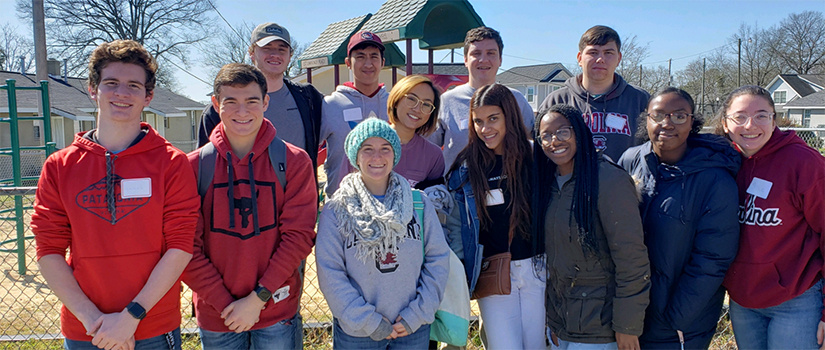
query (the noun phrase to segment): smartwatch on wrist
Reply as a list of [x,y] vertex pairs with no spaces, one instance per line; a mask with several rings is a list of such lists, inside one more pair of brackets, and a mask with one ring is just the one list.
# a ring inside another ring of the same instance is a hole
[[135,318],[139,320],[141,320],[146,316],[146,312],[145,308],[140,305],[139,303],[135,302],[131,302],[127,305],[126,309],[129,314]]
[[258,285],[253,291],[257,294],[258,298],[265,302],[269,301],[271,299],[272,295],[271,291],[270,291],[265,287]]

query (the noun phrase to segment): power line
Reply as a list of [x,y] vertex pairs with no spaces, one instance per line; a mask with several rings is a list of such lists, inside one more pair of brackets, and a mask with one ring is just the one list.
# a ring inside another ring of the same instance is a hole
[[227,25],[236,35],[243,40],[245,40],[241,34],[241,33],[236,30],[228,21],[216,7],[211,0],[208,0],[207,2]]
[[213,84],[199,77],[180,66],[176,63],[168,59],[167,63],[169,63],[173,65],[180,70],[194,78],[203,83],[209,86],[213,86],[211,85]]

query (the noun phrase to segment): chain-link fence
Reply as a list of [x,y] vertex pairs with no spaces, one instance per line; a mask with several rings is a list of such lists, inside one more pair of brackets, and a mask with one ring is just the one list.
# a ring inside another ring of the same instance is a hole
[[[59,322],[60,301],[51,291],[40,273],[35,259],[36,255],[30,227],[30,221],[35,188],[0,188],[0,239],[3,243],[0,253],[0,267],[4,276],[0,293],[0,335],[0,349],[62,349]],[[304,290],[301,301],[301,311],[304,321],[304,344],[307,349],[331,349],[331,314],[318,287],[313,253],[307,259]],[[183,317],[181,326],[184,334],[184,349],[198,349],[197,326],[193,313],[191,291],[184,285],[181,301],[181,306]],[[735,349],[726,310],[719,324],[720,333],[714,340],[713,349]],[[15,201],[23,205],[23,231],[18,233],[15,212]],[[477,331],[477,323],[474,322],[468,349],[481,349]],[[23,237],[24,249],[18,250],[19,234]],[[21,251],[25,270],[21,272],[19,261]],[[473,316],[477,319],[477,308],[473,302]]]
[[[0,188],[0,266],[3,276],[0,297],[0,349],[62,349],[59,321],[60,302],[51,291],[40,273],[35,259],[36,255],[30,227],[30,219],[34,198],[34,188]],[[301,301],[301,312],[304,322],[304,344],[307,349],[331,349],[331,314],[318,287],[314,253],[307,258],[304,289]],[[184,285],[181,300],[181,306],[183,317],[181,326],[184,333],[184,349],[195,349],[199,348],[190,290]],[[736,349],[726,305],[719,321],[716,336],[711,344],[711,349]],[[825,138],[825,129],[794,129],[809,145],[822,151]],[[43,162],[43,154],[27,154],[23,163],[24,176],[38,174]],[[468,349],[480,349],[476,322],[473,322]],[[10,178],[11,163],[0,156],[0,178]],[[477,308],[473,302],[473,316],[478,317]]]

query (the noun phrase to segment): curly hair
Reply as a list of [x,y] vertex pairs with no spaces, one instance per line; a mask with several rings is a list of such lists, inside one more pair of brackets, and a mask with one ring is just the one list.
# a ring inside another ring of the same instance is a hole
[[131,63],[142,67],[146,74],[146,80],[144,84],[147,95],[154,90],[156,82],[156,75],[158,67],[156,60],[153,57],[141,44],[133,40],[116,40],[104,43],[97,47],[92,53],[89,60],[88,69],[89,73],[88,82],[90,89],[97,89],[101,79],[101,72],[108,64],[114,62]]

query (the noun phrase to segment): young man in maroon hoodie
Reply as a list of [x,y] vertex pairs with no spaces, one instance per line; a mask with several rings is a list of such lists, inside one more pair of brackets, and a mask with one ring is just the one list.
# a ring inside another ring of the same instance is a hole
[[[193,257],[184,273],[184,282],[192,288],[202,344],[205,349],[242,349],[255,348],[302,349],[302,323],[298,312],[301,292],[300,266],[314,246],[317,196],[312,163],[306,152],[297,146],[276,139],[276,128],[263,116],[269,102],[266,79],[261,71],[250,65],[234,63],[222,67],[215,80],[212,103],[221,120],[210,137],[214,169],[205,169],[207,162],[202,150],[193,151],[188,156],[194,172],[200,176],[211,170],[213,174],[212,180],[202,193],[202,209],[196,232]],[[272,164],[269,148],[275,146],[282,142],[286,150],[276,164]],[[284,171],[285,183],[281,183],[277,171]]]
[[190,260],[199,204],[194,180],[184,154],[164,139],[148,124],[140,121],[143,110],[152,101],[157,62],[139,43],[129,40],[118,40],[98,46],[90,56],[88,92],[98,109],[98,129],[77,133],[71,145],[51,155],[46,161],[39,181],[31,224],[35,235],[40,269],[49,286],[63,304],[61,311],[61,328],[67,349],[180,349],[180,274]]

